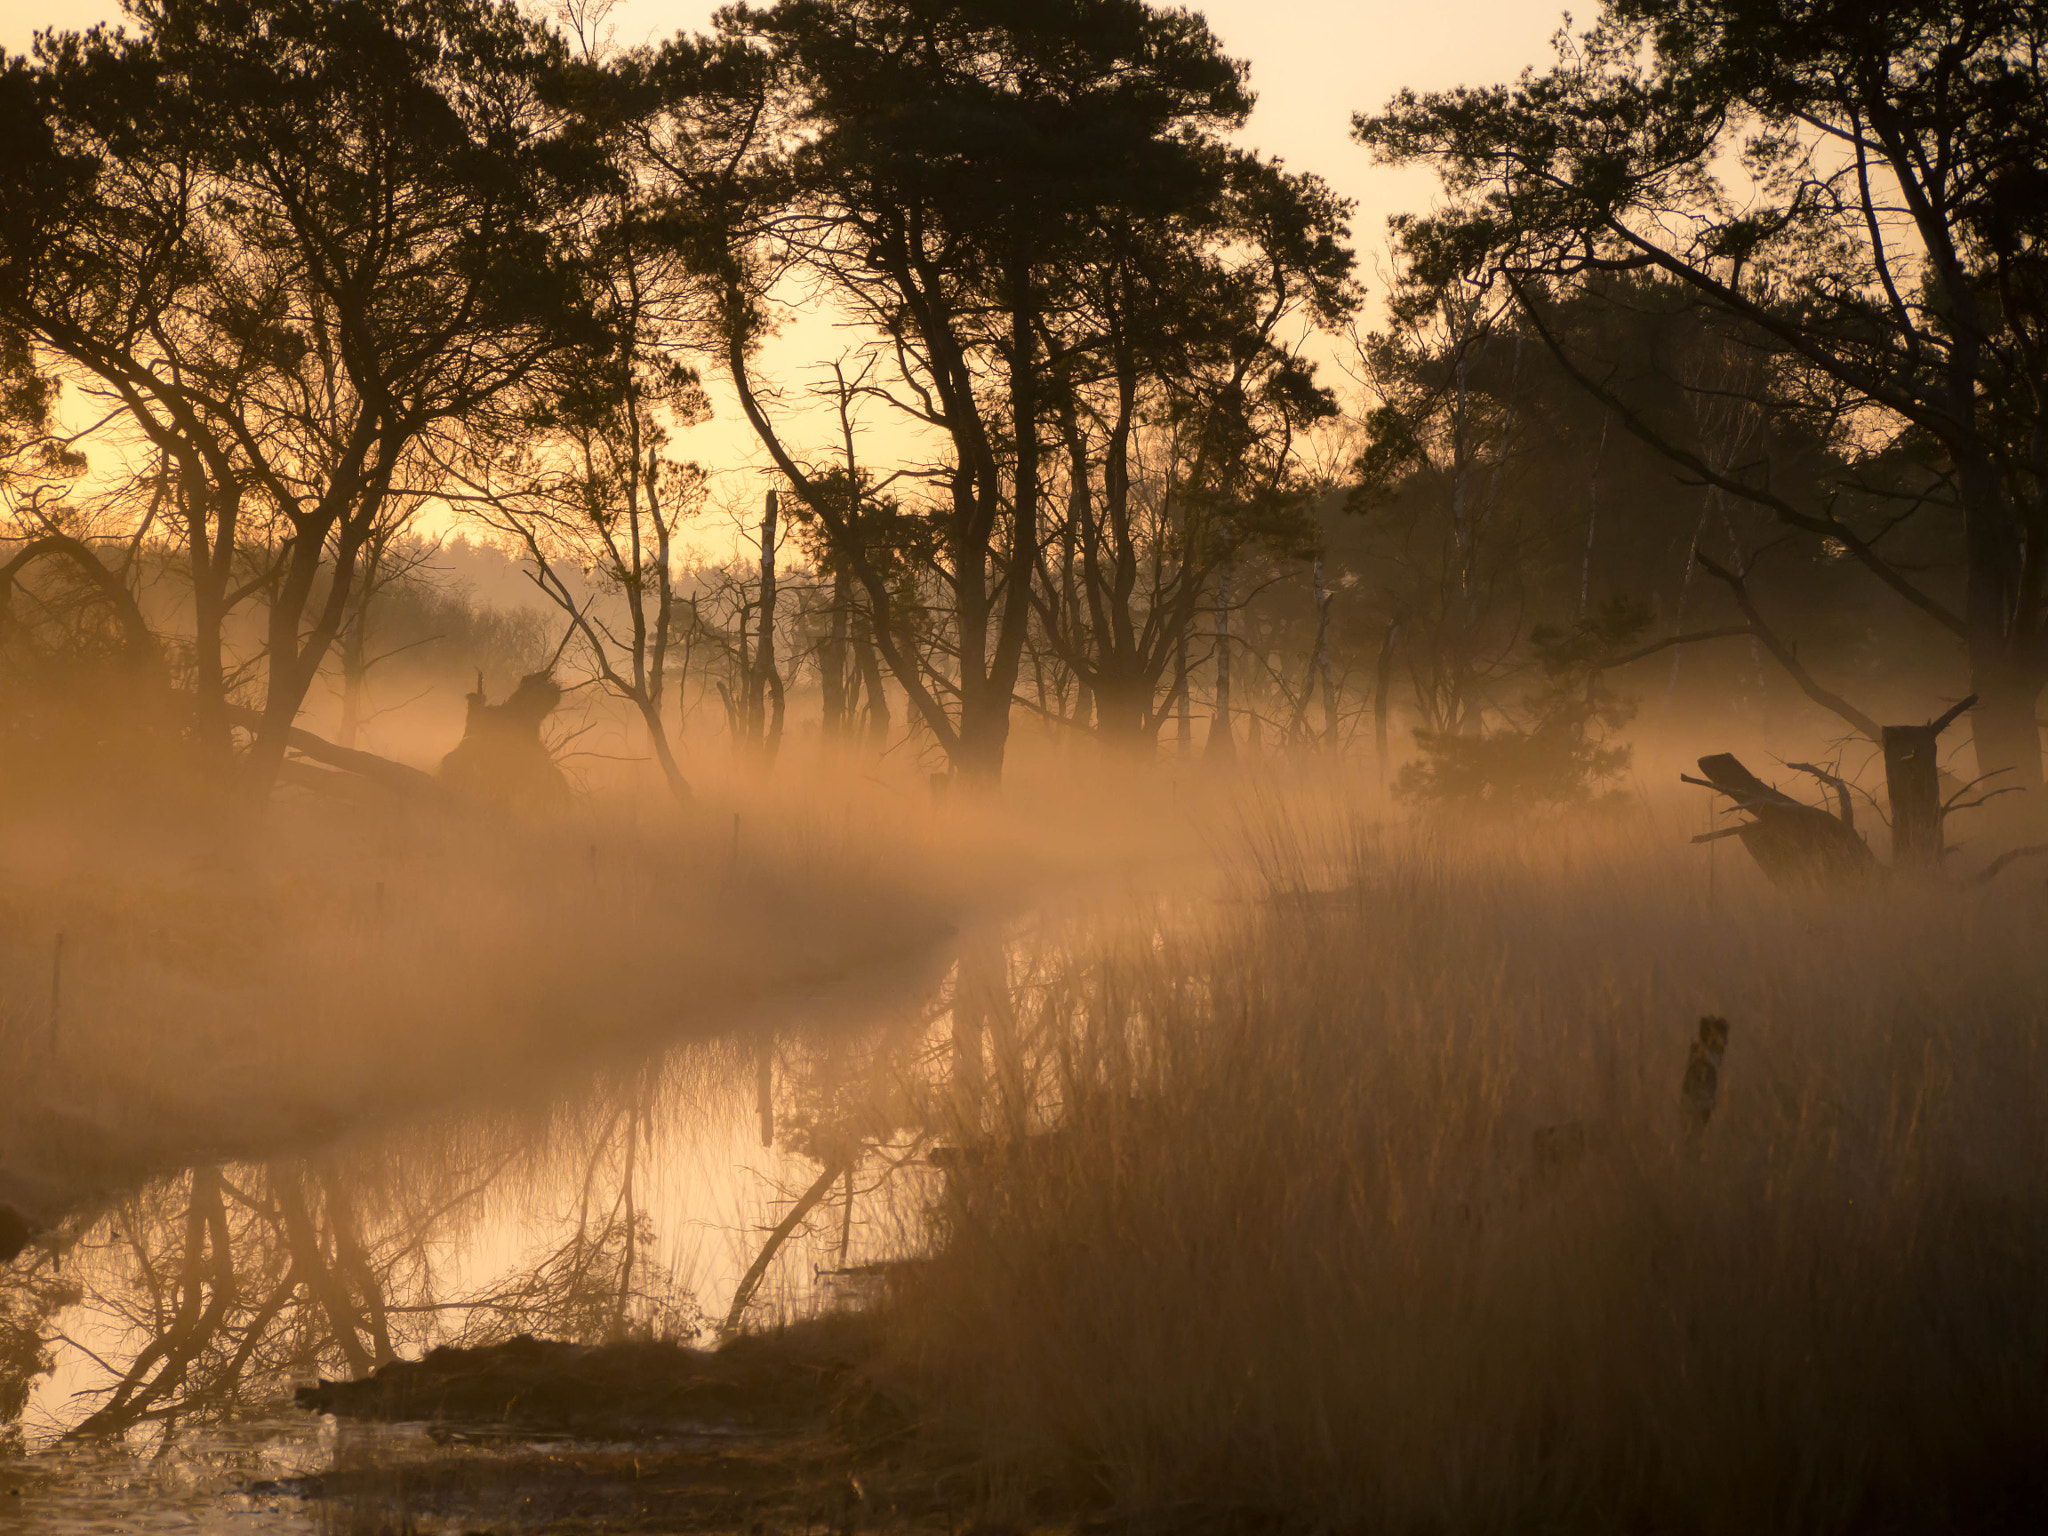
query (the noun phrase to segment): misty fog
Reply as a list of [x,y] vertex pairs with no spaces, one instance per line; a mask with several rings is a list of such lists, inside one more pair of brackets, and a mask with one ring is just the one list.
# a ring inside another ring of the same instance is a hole
[[[620,11],[462,0],[132,0],[119,28],[41,31],[0,83],[0,1530],[974,1532],[2020,1529],[2048,1510],[2048,957],[2041,696],[2048,679],[2048,27],[2036,6],[1880,0],[1607,0],[1515,81],[1414,90],[1253,110],[1311,76],[1232,56],[1201,12],[1133,0],[777,0],[624,42]],[[1349,135],[1329,166],[1255,147],[1313,109]]]

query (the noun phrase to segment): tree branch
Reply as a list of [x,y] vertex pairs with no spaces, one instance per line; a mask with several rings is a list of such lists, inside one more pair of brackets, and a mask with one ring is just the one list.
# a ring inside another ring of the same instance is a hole
[[1968,631],[1963,618],[1912,584],[1850,528],[1831,515],[1819,516],[1800,510],[1782,498],[1715,469],[1696,454],[1668,440],[1610,390],[1594,380],[1570,358],[1560,340],[1544,322],[1534,298],[1524,288],[1522,279],[1509,275],[1519,303],[1561,369],[1581,387],[1618,416],[1630,432],[1650,448],[1699,477],[1702,482],[1766,508],[1789,526],[1837,541],[1868,570],[1903,599],[1960,638]]
[[1728,586],[1756,638],[1773,656],[1810,700],[1840,717],[1873,743],[1882,743],[1882,729],[1875,721],[1840,696],[1821,686],[1798,660],[1792,649],[1765,623],[1748,594],[1743,577],[1714,562],[1704,551],[1695,549],[1695,558],[1700,568]]

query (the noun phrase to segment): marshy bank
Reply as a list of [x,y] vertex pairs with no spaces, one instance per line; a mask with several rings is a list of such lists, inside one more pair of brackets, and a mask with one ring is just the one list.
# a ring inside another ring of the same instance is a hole
[[[1031,1102],[1064,1101],[1075,1130],[996,1156],[942,1206],[934,1254],[897,1312],[892,1342],[916,1362],[935,1423],[1001,1476],[1019,1507],[1295,1529],[1988,1530],[2039,1511],[2048,1365],[2048,1193],[2041,1185],[2046,901],[1895,889],[1818,901],[1766,893],[1748,868],[1708,870],[1636,831],[1386,844],[1298,827],[1263,839],[1239,903],[1178,934],[1133,934],[1057,977],[1033,1008],[1009,1076]],[[1695,1064],[1703,1014],[1726,1020],[1724,1053]]]
[[[425,1120],[261,1164],[209,1165],[159,1181],[89,1217],[9,1280],[77,1354],[36,1390],[30,1439],[107,1411],[138,1458],[256,1416],[300,1450],[261,1452],[225,1483],[271,1518],[367,1529],[575,1527],[642,1522],[628,1468],[647,1484],[646,1528],[1055,1528],[1085,1522],[1243,1528],[1996,1529],[2041,1509],[2036,1450],[2048,1421],[2048,1251],[2039,1041],[2048,989],[2037,882],[1991,891],[1887,886],[1817,898],[1787,896],[1659,815],[1515,834],[1392,830],[1343,793],[1294,790],[1207,809],[1209,877],[1129,885],[962,933],[941,963],[861,1019],[689,1048],[511,1108]],[[802,1319],[789,1359],[830,1340],[799,1407],[773,1423],[696,1404],[621,1450],[623,1428],[444,1410],[434,1431],[290,1415],[289,1390],[453,1346],[505,1351],[521,1335],[625,1350],[619,1402],[649,1385],[631,1349],[679,1349]],[[1702,1015],[1728,1021],[1703,1108],[1694,1070]]]

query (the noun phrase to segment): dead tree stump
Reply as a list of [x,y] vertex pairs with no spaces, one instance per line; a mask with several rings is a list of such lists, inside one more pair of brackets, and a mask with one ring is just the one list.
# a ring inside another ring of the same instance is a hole
[[559,703],[563,692],[548,673],[528,674],[503,704],[489,705],[481,680],[469,698],[466,728],[462,742],[442,760],[440,776],[445,784],[475,798],[518,810],[536,812],[557,809],[569,799],[568,782],[541,737],[542,725]]
[[1938,736],[1976,701],[1973,695],[1928,724],[1917,726],[1885,726],[1881,733],[1891,820],[1894,868],[1901,870],[1932,870],[1940,864],[1945,848],[1944,809],[1939,780]]
[[[1811,764],[1790,764],[1832,786],[1838,796],[1840,817],[1804,803],[1761,781],[1729,753],[1699,758],[1701,778],[1681,777],[1727,796],[1753,820],[1693,838],[1694,843],[1738,836],[1767,877],[1780,886],[1830,884],[1884,870],[1855,830],[1848,783]],[[1973,694],[1925,725],[1881,727],[1891,823],[1894,871],[1929,872],[1938,869],[1945,851],[1945,818],[1951,809],[1970,809],[1990,796],[1958,805],[1942,801],[1938,756],[1938,736],[1977,701]]]
[[1939,861],[1943,844],[1935,730],[1931,726],[1885,726],[1882,735],[1893,844],[1894,868],[1933,868]]

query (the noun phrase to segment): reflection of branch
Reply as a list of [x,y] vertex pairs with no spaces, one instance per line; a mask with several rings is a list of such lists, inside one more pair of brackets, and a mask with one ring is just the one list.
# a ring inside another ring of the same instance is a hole
[[301,1281],[301,1270],[295,1262],[288,1266],[285,1278],[260,1307],[245,1329],[243,1340],[223,1376],[224,1386],[231,1394],[238,1385],[248,1362],[263,1341],[268,1329],[298,1289]]
[[1873,742],[1882,741],[1882,731],[1875,721],[1840,696],[1822,687],[1803,666],[1789,646],[1765,623],[1748,594],[1743,576],[1717,564],[1703,550],[1695,549],[1695,559],[1701,568],[1728,586],[1755,637],[1773,656],[1810,700],[1840,717]]
[[365,1320],[376,1364],[381,1365],[395,1358],[390,1341],[381,1283],[354,1229],[346,1202],[332,1171],[322,1174],[321,1183],[328,1225],[333,1240],[337,1268],[344,1283],[351,1274],[363,1303],[360,1314]]
[[185,1254],[177,1311],[158,1335],[141,1351],[113,1390],[108,1400],[69,1433],[78,1438],[117,1433],[151,1416],[152,1403],[184,1386],[188,1368],[220,1333],[236,1289],[225,1211],[217,1169],[193,1169],[185,1222]]
[[766,1240],[760,1252],[739,1284],[721,1331],[728,1335],[736,1332],[746,1309],[777,1252],[801,1223],[818,1204],[849,1165],[848,1159],[842,1157],[827,1162],[817,1180],[796,1202]]
[[278,1170],[275,1181],[284,1234],[294,1264],[304,1272],[308,1294],[328,1320],[334,1342],[357,1377],[368,1376],[375,1364],[361,1340],[362,1321],[336,1274],[325,1261],[298,1170]]

